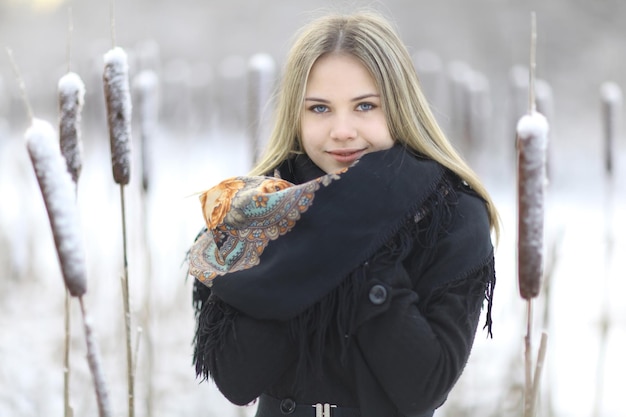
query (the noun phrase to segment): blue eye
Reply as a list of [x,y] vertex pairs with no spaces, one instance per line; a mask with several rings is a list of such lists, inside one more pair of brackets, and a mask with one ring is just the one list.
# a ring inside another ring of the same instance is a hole
[[357,106],[357,110],[362,111],[368,111],[373,110],[375,106],[371,103],[361,103]]
[[328,107],[324,105],[318,104],[310,107],[309,109],[315,113],[323,113],[328,111]]

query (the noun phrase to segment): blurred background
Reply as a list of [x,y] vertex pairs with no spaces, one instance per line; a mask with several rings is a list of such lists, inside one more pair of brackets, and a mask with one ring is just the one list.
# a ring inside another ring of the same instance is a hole
[[[626,416],[622,392],[626,365],[626,309],[621,296],[626,288],[626,262],[617,255],[626,249],[626,146],[622,129],[621,91],[626,85],[626,3],[622,0],[511,0],[265,1],[131,0],[115,2],[90,0],[0,0],[0,203],[0,417],[63,414],[63,325],[64,291],[46,213],[22,137],[30,121],[6,48],[10,49],[25,85],[25,93],[36,116],[58,124],[57,83],[69,69],[82,77],[86,90],[82,119],[84,163],[77,193],[89,272],[87,303],[94,317],[116,416],[127,415],[121,291],[122,239],[119,187],[112,181],[102,79],[103,55],[115,44],[128,52],[133,96],[133,171],[126,191],[129,235],[129,273],[137,349],[137,416],[252,416],[255,406],[240,408],[229,405],[210,383],[198,384],[191,363],[194,320],[191,305],[191,281],[185,277],[184,255],[203,221],[195,194],[230,176],[246,174],[257,150],[252,138],[264,141],[271,112],[270,94],[296,29],[327,10],[347,12],[364,7],[375,8],[392,19],[413,56],[423,87],[444,130],[482,177],[499,205],[505,230],[497,251],[498,282],[494,304],[494,340],[479,330],[469,365],[439,416],[521,416],[525,307],[518,294],[515,267],[515,123],[528,109],[528,74],[531,10],[537,14],[537,106],[550,122],[549,177],[546,216],[546,287],[534,304],[535,345],[542,329],[550,334],[538,415],[551,416]],[[96,411],[77,305],[72,307],[72,401],[76,415],[95,415]],[[141,81],[147,73],[157,79],[150,122],[157,127],[147,135],[143,103],[149,94]],[[611,130],[613,171],[606,172],[606,129]],[[606,108],[612,109],[608,128]]]

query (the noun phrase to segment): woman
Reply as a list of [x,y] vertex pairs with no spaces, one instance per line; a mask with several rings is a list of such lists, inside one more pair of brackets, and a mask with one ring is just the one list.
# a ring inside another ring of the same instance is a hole
[[301,31],[288,57],[276,109],[276,121],[265,155],[248,176],[226,180],[201,196],[207,227],[201,232],[189,253],[190,273],[195,276],[194,297],[198,322],[194,354],[197,376],[213,379],[222,393],[234,404],[245,405],[259,398],[256,416],[430,416],[444,402],[468,360],[483,303],[487,300],[486,326],[491,333],[491,303],[495,278],[491,232],[498,234],[497,212],[485,188],[443,135],[426,104],[410,56],[389,22],[375,13],[362,13],[346,16],[328,16],[315,20]]

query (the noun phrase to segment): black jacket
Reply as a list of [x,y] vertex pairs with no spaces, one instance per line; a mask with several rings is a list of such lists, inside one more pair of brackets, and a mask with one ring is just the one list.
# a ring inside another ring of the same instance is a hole
[[[196,366],[201,349],[207,366],[198,373],[211,377],[226,398],[238,405],[248,404],[264,393],[276,398],[291,398],[300,404],[330,403],[360,409],[362,417],[429,416],[442,404],[462,372],[470,354],[483,302],[488,300],[487,327],[491,330],[491,301],[495,283],[494,262],[488,218],[484,202],[468,187],[451,173],[446,173],[433,195],[380,251],[351,274],[343,284],[294,321],[258,320],[237,311],[210,295],[211,290],[196,281],[194,298],[202,328],[210,328],[212,336],[219,334],[219,340],[209,340],[200,333],[196,335]],[[320,175],[320,171],[305,157],[284,164],[280,169],[281,176],[291,182],[300,183]],[[214,314],[202,316],[202,311],[210,306]]]

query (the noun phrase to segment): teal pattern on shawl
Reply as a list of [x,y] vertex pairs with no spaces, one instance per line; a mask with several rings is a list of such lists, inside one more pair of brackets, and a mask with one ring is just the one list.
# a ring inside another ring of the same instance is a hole
[[313,203],[315,192],[322,185],[327,186],[331,181],[341,178],[336,174],[330,174],[300,185],[295,185],[279,179],[260,176],[254,177],[236,177],[225,180],[201,195],[201,200],[207,223],[207,230],[199,236],[189,252],[190,274],[206,285],[211,286],[214,278],[229,273],[251,268],[259,264],[261,255],[269,242],[287,233],[293,228],[300,217]]

